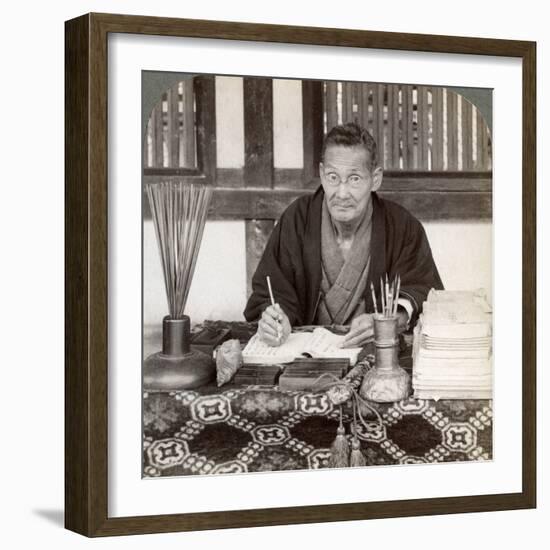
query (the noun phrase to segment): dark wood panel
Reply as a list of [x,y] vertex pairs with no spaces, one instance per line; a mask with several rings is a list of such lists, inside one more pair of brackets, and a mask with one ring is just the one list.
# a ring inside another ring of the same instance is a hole
[[[430,191],[449,191],[458,192],[467,191],[490,192],[492,188],[492,179],[491,172],[450,172],[446,171],[439,173],[428,171],[385,171],[383,177],[382,190],[415,192]],[[244,171],[240,169],[219,168],[217,172],[217,187],[244,187]],[[144,174],[144,182],[154,182],[174,180],[193,182],[206,182],[205,178],[192,173],[186,174],[162,174],[151,171]],[[281,187],[291,189],[299,189],[302,181],[302,169],[275,169],[276,179],[287,183]],[[320,178],[315,178],[307,184],[307,190],[316,189],[320,184]]]
[[[303,179],[306,184],[319,175],[319,164],[321,157],[321,152],[322,140],[317,136],[323,136],[324,132],[323,123],[323,83],[320,81],[302,80],[302,87],[303,130],[303,152],[304,166]],[[275,173],[275,182],[277,182],[277,170]]]
[[[183,93],[182,100],[183,105],[182,118],[182,140],[183,166],[192,168],[197,166],[196,151],[196,142],[198,134],[200,134],[195,126],[195,118],[193,105],[195,96],[197,96],[198,105],[198,116],[197,124],[198,128],[204,127],[205,132],[211,131],[210,128],[214,129],[212,136],[215,136],[215,120],[210,119],[210,113],[203,113],[201,111],[215,109],[214,93],[213,86],[199,81],[195,84],[194,80],[186,79],[183,83],[182,89]],[[210,157],[211,151],[202,149],[207,156],[206,163],[216,162]],[[203,96],[207,93],[207,97]]]
[[489,164],[488,139],[488,129],[485,120],[479,111],[477,111],[476,118],[477,147],[477,155],[476,168],[481,169],[486,169]]
[[354,121],[353,106],[353,89],[354,83],[348,82],[344,82],[342,85],[342,123],[349,123]]
[[[295,168],[275,168],[273,172],[274,188],[311,188],[316,187],[319,183],[319,176],[306,179],[305,174],[305,169]],[[217,187],[245,187],[244,170],[237,168],[217,168],[217,175],[215,183]],[[252,187],[262,187],[261,182]]]
[[473,168],[472,129],[472,105],[468,100],[461,96],[462,116],[461,132],[462,142],[462,170],[470,170]]
[[274,168],[274,188],[305,188],[308,184],[315,185],[316,178],[312,178],[308,183],[305,179],[304,174],[304,170],[299,168]]
[[175,18],[94,13],[94,22],[102,27],[104,32],[114,32],[159,35],[164,36],[181,36],[236,40],[316,45],[322,45],[397,50],[490,55],[510,57],[523,57],[536,43],[527,41],[411,33],[355,30],[349,29],[294,26]]
[[[379,193],[381,197],[389,199],[403,205],[421,220],[442,220],[451,219],[486,220],[492,217],[492,194],[488,192],[444,192],[438,191],[408,192],[402,191],[396,192],[387,190]],[[278,219],[286,207],[300,195],[310,191],[294,192],[285,192],[278,190],[249,193],[245,190],[242,194],[234,190],[226,191],[219,189],[214,194],[209,216],[213,219]]]
[[90,229],[89,247],[87,259],[89,263],[88,271],[89,282],[88,289],[90,304],[88,323],[89,352],[88,361],[89,366],[87,374],[91,390],[87,402],[80,405],[81,409],[88,406],[87,412],[90,426],[89,445],[90,477],[87,481],[91,487],[91,501],[93,505],[88,514],[91,532],[96,532],[105,521],[108,507],[108,392],[108,379],[105,374],[108,363],[108,336],[109,320],[108,297],[108,188],[107,105],[108,101],[107,72],[107,65],[102,65],[100,59],[107,59],[107,38],[92,20],[90,38],[90,87],[88,91],[90,98],[90,121],[89,136],[92,144],[88,161],[88,180],[89,184],[88,209],[88,222]]
[[66,200],[66,344],[65,367],[65,464],[66,472],[65,495],[65,524],[67,528],[89,536],[97,535],[107,519],[107,415],[107,335],[108,331],[107,278],[107,74],[106,66],[107,52],[107,37],[89,15],[66,22],[65,90],[66,152],[65,178]]
[[325,98],[326,102],[327,122],[327,132],[330,132],[331,129],[338,124],[337,97],[337,82],[331,81],[326,81],[326,94]]
[[403,111],[402,123],[403,131],[402,135],[403,147],[403,166],[405,170],[411,170],[415,168],[414,161],[414,145],[413,122],[413,89],[411,85],[402,86],[402,97]]
[[418,126],[417,168],[423,170],[429,170],[429,165],[428,160],[429,156],[428,147],[429,130],[428,105],[428,89],[424,86],[419,86],[417,90],[418,98],[417,104],[418,108],[417,114]]
[[216,173],[216,121],[215,98],[215,78],[211,75],[202,75],[194,78],[194,86],[196,106],[196,110],[197,162],[199,170],[209,181],[213,181]]
[[245,182],[247,186],[273,187],[273,112],[272,79],[264,78],[243,78],[244,107],[245,166],[244,170]]
[[90,529],[88,512],[91,504],[89,445],[90,426],[86,408],[81,405],[87,403],[90,390],[88,375],[88,314],[89,310],[88,279],[88,251],[89,227],[87,223],[88,197],[89,119],[88,101],[89,79],[88,67],[89,59],[89,18],[84,16],[65,24],[65,244],[65,423],[64,427],[65,447],[65,527],[80,533],[87,533]]
[[444,169],[444,161],[443,138],[444,134],[443,121],[443,89],[440,87],[434,87],[432,90],[432,170],[439,171]]
[[168,179],[175,177],[185,178],[190,177],[196,177],[205,179],[203,178],[207,177],[197,169],[193,168],[173,168],[167,167],[163,168],[143,168],[143,175],[147,177],[156,177]]
[[[388,185],[384,190],[380,192],[380,196],[385,197],[409,208],[414,215],[423,220],[435,220],[458,219],[478,220],[489,219],[492,214],[492,193],[488,191],[445,191],[430,189],[419,191],[392,190]],[[235,219],[278,219],[288,205],[295,199],[304,194],[314,192],[311,190],[301,189],[215,188],[208,216],[210,220]],[[150,219],[149,206],[146,199],[143,202],[145,219]]]
[[162,100],[154,107],[152,120],[153,128],[153,142],[154,162],[153,166],[158,167],[164,167],[163,148],[164,136],[163,125]]
[[246,263],[247,285],[247,297],[251,295],[252,291],[251,281],[256,269],[265,249],[268,240],[274,226],[274,220],[261,220],[253,219],[246,221]]
[[446,95],[447,101],[446,105],[447,121],[447,170],[458,170],[458,164],[458,97],[456,93],[448,89],[447,90]]
[[[418,173],[392,172],[385,174],[380,194],[385,195],[394,200],[401,195],[407,196],[404,200],[415,205],[415,214],[422,219],[444,219],[448,214],[450,218],[468,219],[488,219],[491,215],[491,209],[487,209],[487,202],[492,202],[492,180],[489,173],[462,172],[435,174],[431,172]],[[299,169],[295,180],[292,180],[292,171],[285,172],[289,178],[285,186],[274,189],[256,187],[243,188],[244,177],[242,171],[225,169],[221,174],[229,178],[215,188],[209,213],[209,219],[277,219],[288,205],[295,199],[305,193],[312,193],[320,184],[320,180],[316,177],[303,189]],[[166,181],[171,179],[182,180],[178,176],[167,177],[157,175],[144,177],[144,182]],[[427,205],[426,196],[435,196],[440,209],[436,212],[431,208],[423,208]],[[143,215],[148,220],[151,216],[147,200],[144,196],[143,207]],[[475,194],[484,197],[478,206],[472,207],[472,198]],[[204,178],[189,177],[184,179],[190,182],[205,181]],[[412,199],[415,195],[425,197],[416,201]],[[443,204],[447,199],[449,206]]]
[[522,420],[522,488],[527,507],[536,507],[537,503],[537,325],[537,220],[536,168],[537,164],[536,143],[537,68],[536,53],[536,44],[532,43],[524,55],[522,66],[522,194],[522,283]]
[[389,117],[387,125],[388,145],[388,165],[383,167],[386,169],[399,169],[400,141],[400,130],[399,107],[399,85],[388,85],[387,89],[388,93],[388,117]]
[[179,149],[180,143],[179,136],[179,116],[178,103],[179,105],[178,89],[177,85],[167,91],[167,98],[168,108],[167,112],[168,116],[168,152],[169,166],[174,167],[179,167]]
[[435,191],[417,192],[387,192],[380,192],[380,196],[402,205],[420,220],[427,221],[468,220],[490,220],[492,216],[492,194],[485,192],[439,192]]
[[386,86],[381,84],[377,84],[374,89],[373,102],[373,109],[375,118],[376,132],[375,138],[377,142],[379,165],[384,167],[385,163],[384,161],[386,154],[386,148],[384,134],[384,95]]
[[273,220],[278,219],[286,208],[297,198],[305,193],[311,193],[311,191],[296,189],[280,189],[276,190],[255,188],[241,189],[231,189],[215,188],[208,214],[209,219],[242,219]]
[[486,172],[478,173],[466,174],[462,172],[445,172],[441,174],[435,174],[431,172],[420,173],[410,172],[384,174],[381,191],[404,192],[429,192],[433,191],[442,192],[492,192],[492,181],[491,174]]
[[373,89],[377,86],[362,83],[358,85],[358,93],[359,97],[358,101],[359,109],[359,121],[360,125],[368,130],[376,140],[376,131],[377,127],[374,114],[370,118],[369,108],[370,98],[374,93]]
[[233,528],[303,524],[309,524],[330,521],[342,521],[435,515],[454,513],[466,513],[533,508],[535,504],[518,493],[503,494],[402,500],[304,506],[224,511],[215,512],[110,518],[94,536],[109,536],[125,534],[167,533],[177,531],[191,531]]
[[215,185],[218,187],[244,187],[244,170],[241,168],[217,168],[216,172],[216,176]]

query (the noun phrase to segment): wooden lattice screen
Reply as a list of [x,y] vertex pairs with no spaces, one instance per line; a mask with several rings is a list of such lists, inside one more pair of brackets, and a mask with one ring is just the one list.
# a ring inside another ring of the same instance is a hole
[[162,95],[161,101],[154,107],[147,125],[144,155],[144,166],[148,168],[182,168],[193,169],[197,167],[196,127],[196,108],[194,92],[194,79],[187,79],[179,83]]
[[[482,115],[468,100],[446,88],[423,86],[328,81],[323,84],[323,120],[325,133],[336,124],[354,121],[369,129],[378,143],[380,160],[385,170],[400,171],[491,171],[491,136]],[[162,100],[154,107],[147,125],[144,149],[144,168],[196,169],[197,165],[196,124],[196,108],[193,79],[186,79],[162,94]]]
[[367,128],[375,138],[378,144],[381,162],[385,170],[426,171],[491,171],[491,140],[487,126],[479,111],[467,100],[449,89],[438,87],[389,84],[381,84],[346,82],[325,82],[323,88],[324,122],[325,132],[337,124],[356,122]]
[[[380,195],[398,202],[422,220],[459,219],[490,219],[492,211],[491,137],[482,115],[464,98],[450,89],[427,86],[340,82],[302,81],[303,147],[303,167],[286,168],[274,165],[274,121],[272,80],[267,78],[243,77],[244,131],[244,167],[217,166],[216,103],[215,78],[211,75],[187,75],[162,94],[146,123],[143,162],[144,183],[174,178],[206,182],[216,187],[209,214],[210,219],[242,219],[273,223],[290,203],[302,194],[314,191],[320,185],[318,171],[323,134],[335,124],[354,120],[369,129],[378,141],[385,179]],[[150,216],[145,200],[144,216]]]

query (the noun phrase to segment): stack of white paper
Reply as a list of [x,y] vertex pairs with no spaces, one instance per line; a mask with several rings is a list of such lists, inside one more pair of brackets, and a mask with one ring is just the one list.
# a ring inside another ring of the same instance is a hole
[[422,399],[488,399],[492,397],[492,314],[483,291],[438,291],[432,290],[423,306],[423,312],[414,331],[413,358],[413,376],[412,381],[415,397]]

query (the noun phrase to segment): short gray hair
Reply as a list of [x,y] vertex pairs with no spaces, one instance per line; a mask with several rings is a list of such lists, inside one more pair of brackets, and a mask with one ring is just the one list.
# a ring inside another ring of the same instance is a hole
[[345,123],[347,124],[334,126],[328,133],[324,140],[321,153],[321,158],[324,163],[326,149],[330,146],[342,146],[346,147],[363,146],[369,154],[368,159],[368,166],[371,171],[378,167],[378,159],[377,146],[376,142],[368,130],[355,123]]

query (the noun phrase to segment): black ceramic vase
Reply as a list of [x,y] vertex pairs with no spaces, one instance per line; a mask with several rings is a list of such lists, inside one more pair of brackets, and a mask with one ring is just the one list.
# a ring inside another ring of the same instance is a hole
[[162,351],[153,354],[145,359],[143,367],[143,390],[180,390],[197,388],[210,382],[215,376],[215,365],[213,359],[204,353],[190,349],[190,320],[187,315],[180,319],[172,319],[169,315],[163,318],[162,332],[163,338]]

